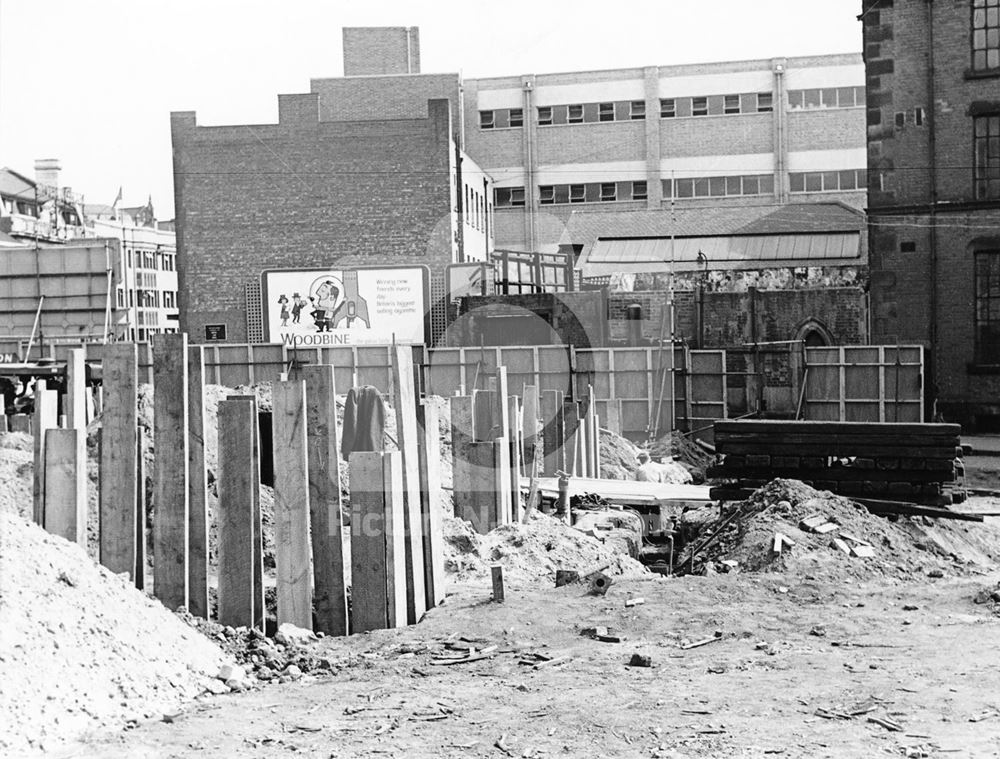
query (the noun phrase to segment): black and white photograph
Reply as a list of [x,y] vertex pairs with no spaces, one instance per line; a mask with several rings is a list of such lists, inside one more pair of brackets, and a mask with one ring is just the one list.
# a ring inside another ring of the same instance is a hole
[[0,0],[0,759],[389,758],[467,759],[998,759],[1000,749],[1000,0],[561,0],[475,4],[453,0]]

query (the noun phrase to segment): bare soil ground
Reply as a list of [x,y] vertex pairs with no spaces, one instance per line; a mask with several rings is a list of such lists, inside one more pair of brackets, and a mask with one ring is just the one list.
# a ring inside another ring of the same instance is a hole
[[[822,583],[795,575],[734,575],[708,577],[617,579],[605,597],[585,596],[583,586],[545,587],[535,584],[509,590],[505,604],[491,603],[487,581],[455,586],[445,605],[431,611],[419,626],[321,642],[326,654],[342,662],[331,674],[198,702],[175,724],[154,724],[78,744],[62,755],[94,757],[292,756],[327,757],[409,756],[736,757],[998,756],[1000,746],[1000,659],[994,654],[1000,621],[991,604],[975,604],[975,593],[999,580],[998,575]],[[442,667],[431,658],[444,640],[459,636],[499,645],[491,659]],[[603,643],[581,635],[580,629],[601,625],[623,638],[621,643]],[[518,663],[528,651],[569,658],[539,667]],[[653,668],[625,666],[634,652],[651,656]],[[714,636],[719,640],[690,650],[680,646]],[[872,717],[898,722],[898,732],[868,720]],[[643,605],[625,609],[626,598],[643,596]]]

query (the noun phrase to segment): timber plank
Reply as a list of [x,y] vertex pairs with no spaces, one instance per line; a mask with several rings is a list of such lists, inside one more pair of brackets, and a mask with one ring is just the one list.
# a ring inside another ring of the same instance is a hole
[[419,450],[421,505],[425,582],[425,599],[428,607],[438,606],[444,599],[444,587],[445,583],[441,502],[440,458],[442,449],[439,430],[438,407],[426,399],[418,407],[418,422],[420,433]]
[[340,473],[334,375],[334,367],[330,365],[308,365],[302,370],[306,385],[307,436],[309,475],[309,499],[314,579],[314,603],[318,630],[330,635],[346,635],[349,631],[343,544],[344,535],[340,483]]
[[34,431],[32,437],[34,466],[32,487],[33,501],[33,513],[35,524],[44,525],[44,489],[45,459],[44,455],[45,435],[46,430],[58,427],[58,391],[45,389],[45,382],[40,380],[36,383],[35,398],[35,410],[31,426]]
[[136,345],[132,343],[116,343],[105,346],[102,361],[102,384],[105,402],[100,435],[99,502],[99,554],[101,564],[116,574],[128,572],[134,583],[138,579],[136,555],[138,538],[137,509],[138,476],[137,419],[138,367]]
[[254,437],[251,431],[254,424],[254,405],[241,400],[227,400],[219,402],[218,413],[218,599],[218,621],[225,625],[254,627],[256,619],[255,596],[262,591],[258,587],[262,580],[255,570],[255,554],[254,505],[259,484],[255,477],[254,456]]
[[188,604],[188,528],[189,516],[188,483],[188,399],[187,334],[157,334],[153,336],[154,414],[154,519],[153,524],[154,594],[171,611]]
[[744,466],[732,467],[723,465],[710,467],[707,472],[708,477],[743,479],[770,479],[785,477],[801,480],[813,480],[895,482],[905,481],[918,482],[950,482],[955,479],[953,474],[939,471],[915,470],[891,470],[887,471],[844,467],[828,467],[820,469],[809,469],[775,466],[756,468]]
[[456,518],[472,522],[475,511],[475,500],[472,495],[472,482],[471,461],[469,457],[469,449],[474,441],[473,429],[474,423],[473,396],[456,396],[449,399],[452,443],[453,491],[454,514]]
[[870,443],[844,442],[831,438],[826,441],[816,441],[802,442],[791,440],[783,440],[779,442],[736,442],[715,440],[716,452],[722,454],[759,455],[863,457],[905,457],[944,460],[956,459],[956,446],[919,447],[902,445],[882,445]]
[[549,477],[556,476],[556,472],[566,470],[564,444],[565,434],[563,393],[559,390],[543,390],[541,396],[541,410],[543,449],[543,475]]
[[188,567],[189,585],[189,610],[192,614],[207,619],[210,613],[208,580],[209,548],[209,525],[207,501],[207,476],[204,423],[205,417],[204,388],[204,348],[200,346],[188,346],[188,450],[189,472],[188,484],[189,504],[188,538],[189,544],[189,563]]
[[401,455],[405,541],[405,563],[407,606],[407,617],[411,625],[418,622],[427,609],[424,588],[423,542],[421,518],[419,462],[416,399],[412,347],[396,345],[392,347],[392,361],[395,413],[398,445]]
[[290,380],[276,382],[272,384],[273,410],[274,504],[276,581],[277,591],[277,624],[289,623],[304,629],[312,630],[312,586],[309,523],[310,518],[308,469],[306,445],[306,393],[304,380]]
[[82,434],[79,430],[53,428],[45,431],[44,459],[45,475],[44,506],[45,523],[44,527],[50,533],[76,543],[78,536],[78,522],[77,518],[80,494],[77,485],[77,473],[79,469],[79,448],[78,439]]

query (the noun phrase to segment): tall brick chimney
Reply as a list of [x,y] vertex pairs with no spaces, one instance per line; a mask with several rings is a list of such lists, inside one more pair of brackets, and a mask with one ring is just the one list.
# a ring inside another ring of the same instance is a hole
[[344,76],[420,74],[419,31],[417,27],[344,27],[343,35]]
[[34,167],[35,171],[35,179],[38,184],[53,187],[59,187],[59,178],[61,167],[58,159],[48,158],[50,159],[36,159]]

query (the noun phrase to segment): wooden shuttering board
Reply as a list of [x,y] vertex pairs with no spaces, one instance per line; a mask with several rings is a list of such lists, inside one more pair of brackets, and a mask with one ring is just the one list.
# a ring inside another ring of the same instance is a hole
[[804,418],[812,420],[873,422],[923,422],[923,350],[916,346],[841,346],[806,349],[806,372],[804,403]]
[[136,345],[129,343],[117,343],[106,347],[102,361],[102,383],[105,405],[103,410],[100,437],[99,504],[100,563],[116,574],[126,572],[136,581],[137,521],[138,463],[139,451],[136,447],[138,374]]
[[47,531],[72,542],[77,542],[78,532],[78,513],[81,495],[79,491],[77,473],[81,462],[79,458],[79,438],[82,433],[75,429],[52,428],[45,431],[44,460],[45,473],[44,506],[44,526]]
[[189,556],[188,565],[189,587],[189,610],[198,617],[209,618],[209,585],[208,581],[209,557],[209,527],[207,497],[207,472],[205,446],[204,353],[203,346],[188,346],[188,454],[189,468],[188,477],[189,511],[188,530]]
[[58,426],[58,391],[45,389],[44,382],[40,381],[35,396],[35,404],[34,417],[24,417],[32,420],[33,436],[33,458],[34,462],[32,488],[34,521],[39,525],[44,526],[44,495],[45,461],[44,450],[46,437],[45,432]]
[[439,430],[438,408],[433,402],[425,401],[418,406],[420,441],[419,451],[422,530],[424,552],[425,598],[428,607],[438,606],[444,599],[444,589],[445,585],[441,496],[440,458],[442,449]]
[[277,382],[272,384],[273,414],[274,495],[275,554],[277,599],[277,624],[290,623],[303,629],[312,629],[312,586],[309,524],[310,520],[308,469],[306,445],[306,393],[304,380],[290,380]]
[[426,602],[424,588],[423,545],[420,503],[420,491],[416,398],[412,347],[396,345],[392,350],[392,362],[397,442],[402,458],[402,486],[404,513],[407,616],[410,623],[416,623],[426,611]]
[[456,518],[470,521],[474,511],[474,499],[472,493],[472,482],[471,461],[469,457],[469,449],[473,442],[474,415],[473,398],[467,395],[449,398],[452,447],[453,494],[453,507]]
[[154,338],[154,520],[153,524],[154,594],[169,610],[188,605],[188,524],[189,520],[188,467],[188,404],[187,339],[185,334],[156,334]]
[[348,631],[345,571],[344,560],[344,536],[341,502],[338,433],[335,398],[335,369],[329,365],[311,365],[303,368],[302,372],[306,385],[306,397],[309,497],[314,579],[314,601],[317,629],[329,635],[345,635]]
[[545,476],[555,476],[556,472],[565,470],[566,460],[564,443],[565,439],[564,408],[563,393],[558,390],[543,390],[541,394],[541,416],[543,451],[543,472]]
[[405,625],[407,620],[406,564],[405,558],[402,468],[401,453],[395,452],[355,452],[350,455],[349,466],[351,501],[351,557],[352,583],[351,632],[356,633]]
[[256,531],[254,514],[259,486],[254,461],[256,455],[254,433],[256,408],[254,403],[241,400],[223,400],[218,407],[218,570],[218,620],[222,625],[254,627],[257,617],[256,598],[262,591],[263,575],[257,571],[255,556]]

